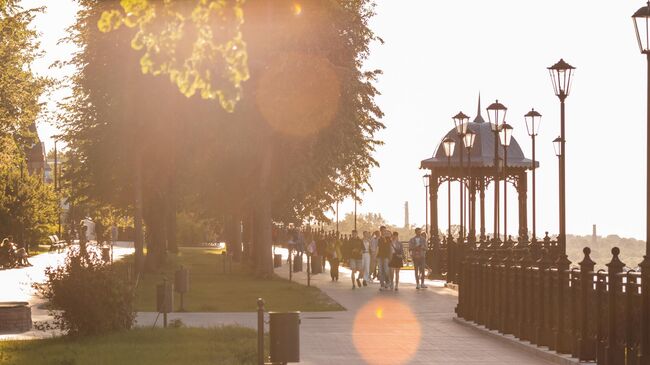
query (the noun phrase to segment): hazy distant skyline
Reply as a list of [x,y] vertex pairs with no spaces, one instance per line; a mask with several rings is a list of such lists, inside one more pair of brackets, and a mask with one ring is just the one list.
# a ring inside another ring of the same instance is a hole
[[[385,114],[386,129],[377,136],[385,142],[375,156],[382,166],[373,170],[371,180],[374,191],[367,193],[357,211],[380,213],[392,224],[403,226],[403,203],[408,200],[411,223],[424,224],[424,191],[420,161],[433,155],[440,140],[452,126],[451,116],[461,110],[474,119],[478,94],[482,95],[483,109],[497,98],[508,107],[508,121],[526,156],[530,158],[530,139],[526,133],[523,115],[533,107],[544,115],[536,149],[541,168],[537,171],[537,218],[538,236],[545,231],[557,232],[557,162],[551,142],[559,133],[559,102],[553,93],[546,68],[562,58],[577,68],[572,93],[567,100],[567,234],[591,234],[592,223],[598,225],[599,235],[618,234],[626,237],[645,238],[645,199],[646,71],[645,58],[639,53],[630,16],[645,3],[641,1],[594,2],[549,0],[544,2],[463,0],[452,2],[421,0],[379,0],[371,26],[386,44],[374,46],[366,67],[385,71],[377,86],[382,94],[376,99]],[[69,57],[74,48],[56,43],[74,21],[77,7],[73,0],[58,0],[55,7],[47,0],[23,0],[25,7],[49,5],[46,14],[37,16],[35,26],[42,34],[41,43],[47,55],[33,66],[38,73],[53,74],[47,67],[55,60]],[[517,230],[516,197],[511,189],[508,225],[512,233]],[[444,185],[439,192],[439,226],[446,227],[446,189]],[[56,132],[53,127],[41,124],[38,130],[50,150],[53,145],[50,136]],[[491,232],[491,201],[487,199],[486,225]],[[353,210],[353,202],[341,203],[340,216]],[[66,90],[53,95],[54,99],[66,96]]]

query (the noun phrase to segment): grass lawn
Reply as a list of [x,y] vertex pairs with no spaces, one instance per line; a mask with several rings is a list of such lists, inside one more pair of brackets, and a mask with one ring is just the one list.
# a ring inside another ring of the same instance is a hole
[[125,365],[166,365],[189,364],[194,365],[233,364],[256,364],[256,332],[251,329],[231,326],[211,329],[195,328],[145,329],[144,328],[96,337],[76,339],[66,337],[31,341],[0,341],[0,364],[7,365],[110,365],[116,364]]
[[[256,298],[260,297],[265,300],[267,311],[334,311],[345,310],[342,306],[315,287],[308,287],[277,277],[267,280],[258,279],[242,265],[233,263],[232,274],[223,274],[222,270],[220,250],[205,248],[181,248],[177,256],[170,255],[168,264],[161,273],[145,275],[140,281],[136,295],[136,311],[156,311],[156,285],[161,283],[165,277],[174,280],[174,272],[182,265],[190,270],[190,291],[184,297],[185,310],[191,312],[244,312],[257,310]],[[180,307],[180,296],[176,293],[174,301],[175,309]]]

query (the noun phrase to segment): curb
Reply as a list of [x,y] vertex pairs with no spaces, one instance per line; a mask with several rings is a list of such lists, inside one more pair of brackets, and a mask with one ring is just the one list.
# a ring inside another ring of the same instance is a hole
[[527,341],[521,341],[512,335],[504,335],[496,331],[490,330],[484,327],[454,316],[453,321],[456,323],[465,327],[470,328],[485,335],[517,348],[549,362],[560,365],[593,364],[597,364],[593,362],[581,362],[576,358],[574,358],[569,355],[562,355],[550,350],[546,347],[538,347]]

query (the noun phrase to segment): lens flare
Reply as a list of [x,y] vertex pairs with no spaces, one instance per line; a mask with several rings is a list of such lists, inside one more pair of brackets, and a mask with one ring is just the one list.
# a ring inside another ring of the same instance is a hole
[[357,312],[353,327],[353,340],[355,347],[364,360],[371,365],[399,365],[407,363],[417,351],[421,340],[421,326],[410,307],[394,299],[377,298],[367,303]]
[[279,54],[269,63],[263,72],[256,90],[256,100],[259,111],[267,123],[277,131],[286,135],[302,137],[307,137],[315,134],[330,125],[338,111],[340,95],[340,82],[332,64],[325,58],[313,55],[307,55],[299,53]]
[[301,14],[302,14],[302,5],[298,3],[293,3],[292,10],[293,14],[297,16]]

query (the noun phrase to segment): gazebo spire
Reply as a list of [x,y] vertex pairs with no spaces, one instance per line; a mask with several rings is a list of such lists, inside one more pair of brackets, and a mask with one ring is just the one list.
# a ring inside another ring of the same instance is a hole
[[478,108],[477,115],[473,122],[476,123],[485,123],[485,122],[481,114],[481,98],[480,93],[479,91],[478,100]]

